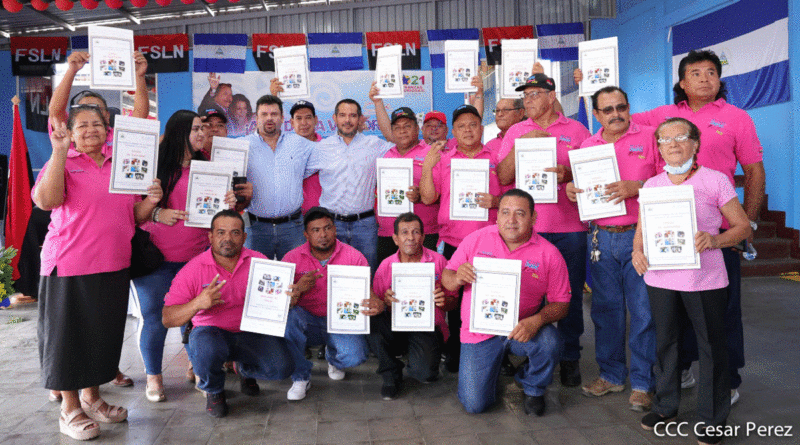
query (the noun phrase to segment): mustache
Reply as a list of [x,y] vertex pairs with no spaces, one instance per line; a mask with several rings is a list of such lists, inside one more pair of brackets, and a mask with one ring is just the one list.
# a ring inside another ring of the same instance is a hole
[[625,122],[625,120],[623,118],[619,117],[615,117],[610,120],[609,123],[621,122]]

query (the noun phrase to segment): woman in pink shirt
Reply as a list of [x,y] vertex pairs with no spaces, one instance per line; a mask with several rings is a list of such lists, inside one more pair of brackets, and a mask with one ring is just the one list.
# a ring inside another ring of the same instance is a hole
[[[644,275],[657,335],[656,394],[651,412],[642,418],[641,426],[650,431],[659,423],[675,422],[680,400],[679,338],[682,327],[688,320],[696,333],[700,354],[697,410],[700,421],[694,429],[700,444],[720,443],[730,408],[728,360],[724,318],[727,302],[728,281],[721,248],[733,246],[749,236],[751,231],[747,217],[732,186],[724,174],[697,164],[696,155],[700,145],[700,132],[694,124],[684,118],[671,118],[662,123],[655,132],[660,153],[666,164],[664,172],[648,180],[643,187],[664,187],[676,185],[691,185],[694,190],[698,232],[694,239],[695,248],[700,254],[701,269],[663,270],[648,270],[648,262],[643,250],[641,215],[634,240],[632,262],[638,273]],[[731,228],[721,232],[723,217],[730,223]]]
[[110,406],[100,397],[98,385],[111,381],[117,374],[126,321],[131,243],[136,223],[147,219],[163,195],[157,181],[148,188],[148,197],[142,201],[135,195],[110,194],[108,190],[112,167],[111,154],[103,150],[108,131],[104,116],[97,107],[81,105],[72,109],[67,124],[59,123],[51,134],[52,154],[40,173],[32,194],[34,202],[44,210],[52,210],[51,221],[42,249],[42,258],[38,328],[42,380],[46,388],[61,392],[62,402],[59,423],[61,432],[75,439],[84,440],[96,437],[100,431],[97,422],[110,423],[121,422],[127,418],[127,410],[119,406]]

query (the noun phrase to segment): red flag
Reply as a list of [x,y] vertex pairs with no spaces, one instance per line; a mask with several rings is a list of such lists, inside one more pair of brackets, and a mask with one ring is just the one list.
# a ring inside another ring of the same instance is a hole
[[[14,120],[9,161],[7,215],[5,225],[5,234],[6,246],[21,250],[23,241],[32,209],[31,185],[28,173],[28,151],[23,132],[18,106],[14,104]],[[12,261],[13,272],[12,279],[17,280],[20,276],[18,269],[19,253]]]
[[384,46],[395,45],[401,45],[403,49],[401,58],[402,70],[416,70],[420,69],[421,63],[421,56],[420,31],[393,31],[391,32],[370,32],[366,33],[366,40],[368,51],[368,55],[369,69],[374,71],[377,58],[377,49]]
[[301,33],[283,34],[272,33],[268,34],[252,34],[252,52],[258,67],[262,71],[275,71],[274,60],[272,51],[276,48],[281,47],[297,46],[306,45],[306,35]]
[[506,39],[528,39],[533,38],[533,28],[530,24],[526,26],[504,27],[497,27],[483,28],[483,39],[485,47],[485,52],[487,56],[487,61],[489,65],[497,65],[501,64],[501,40]]

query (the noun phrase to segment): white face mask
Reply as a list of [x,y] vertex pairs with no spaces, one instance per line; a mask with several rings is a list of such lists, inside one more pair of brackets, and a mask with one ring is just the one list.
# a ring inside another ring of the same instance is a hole
[[680,166],[671,166],[667,164],[663,168],[666,172],[670,174],[677,175],[684,174],[689,171],[692,166],[694,162],[694,157],[690,157],[685,163]]

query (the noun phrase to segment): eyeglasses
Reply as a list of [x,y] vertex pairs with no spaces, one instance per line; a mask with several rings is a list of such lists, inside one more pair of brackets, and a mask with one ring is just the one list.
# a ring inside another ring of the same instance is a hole
[[689,134],[682,134],[684,135],[680,135],[670,138],[658,138],[657,141],[659,145],[665,145],[669,144],[673,141],[681,143],[687,141],[689,138]]
[[546,94],[546,92],[542,91],[529,91],[531,92],[527,92],[523,93],[524,99],[533,99],[539,96],[539,95]]
[[625,103],[627,104],[619,104],[615,106],[611,106],[600,109],[597,110],[606,115],[610,115],[615,109],[618,113],[623,113],[627,111],[629,108],[629,104]]
[[506,109],[500,108],[493,110],[493,114],[497,115],[501,113],[507,113],[522,109],[523,108],[514,107],[516,108],[504,108]]

